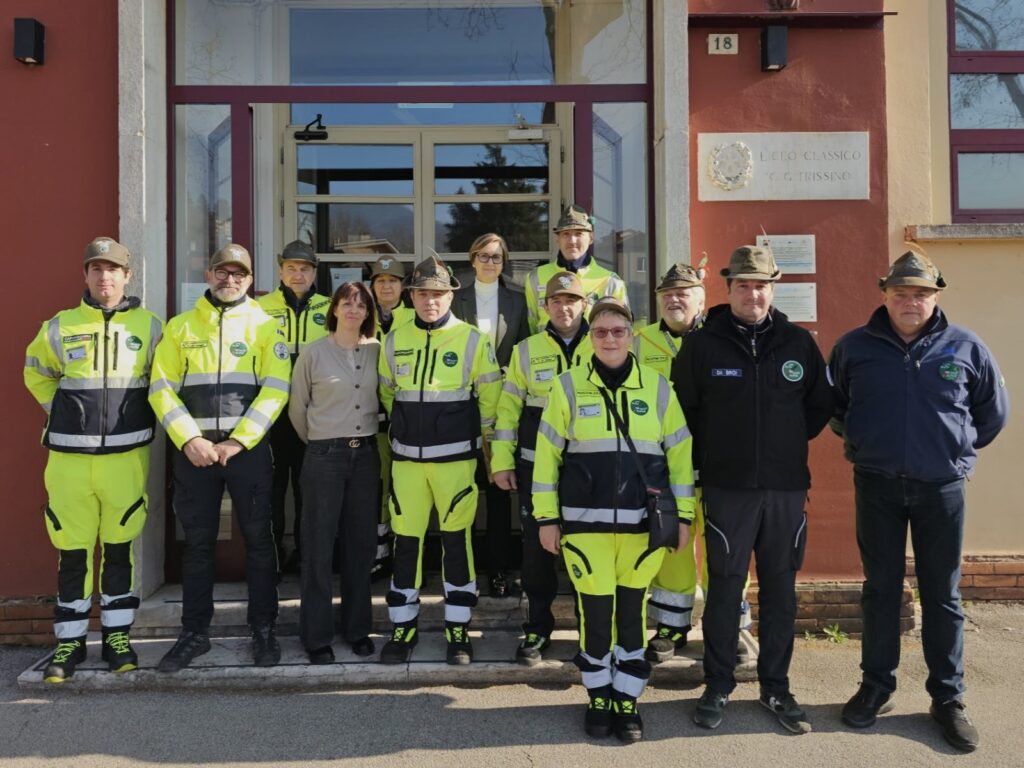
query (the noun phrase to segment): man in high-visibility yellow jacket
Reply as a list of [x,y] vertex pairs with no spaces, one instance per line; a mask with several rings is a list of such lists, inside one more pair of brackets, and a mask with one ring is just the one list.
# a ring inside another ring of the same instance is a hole
[[[305,346],[327,334],[326,324],[330,298],[316,292],[315,282],[318,258],[311,245],[297,240],[286,245],[278,258],[280,283],[278,288],[256,300],[265,312],[276,319],[285,338],[292,364]],[[298,569],[302,506],[302,498],[299,480],[306,447],[295,431],[289,418],[279,418],[273,424],[270,435],[274,471],[272,491],[273,531],[277,552],[278,568],[285,572],[294,572]],[[286,531],[286,499],[290,479],[294,501],[293,551],[286,561],[283,539]]]
[[208,290],[193,309],[171,318],[155,354],[149,400],[177,450],[173,454],[174,508],[185,534],[182,570],[182,634],[157,666],[160,672],[176,672],[210,649],[209,628],[213,615],[214,553],[225,485],[231,497],[247,550],[248,614],[254,659],[258,667],[277,664],[281,652],[274,632],[277,613],[276,564],[271,524],[272,459],[267,434],[287,401],[291,369],[288,348],[276,322],[245,294],[252,282],[252,259],[244,247],[231,243],[213,254],[206,275]]
[[528,599],[528,617],[523,626],[524,638],[516,649],[516,660],[528,667],[538,663],[549,644],[554,625],[552,606],[557,594],[557,557],[541,548],[531,497],[534,456],[541,415],[557,376],[577,365],[590,365],[593,352],[584,315],[586,304],[585,292],[577,275],[564,271],[554,274],[545,287],[545,307],[550,319],[544,329],[519,343],[513,350],[498,408],[495,436],[492,446],[491,468],[495,483],[506,490],[518,490],[520,500],[523,556],[521,582]]
[[588,309],[600,298],[608,296],[614,297],[628,306],[626,286],[622,279],[615,273],[598,264],[593,252],[593,222],[586,210],[576,205],[571,205],[564,210],[554,230],[557,239],[559,250],[554,260],[531,271],[526,278],[526,298],[530,331],[536,333],[545,327],[549,318],[545,307],[545,287],[553,275],[562,271],[570,271],[578,276],[584,288]]
[[[705,297],[703,265],[696,268],[680,263],[671,266],[656,288],[660,317],[660,321],[639,330],[634,342],[634,353],[642,364],[648,365],[669,379],[673,362],[688,334],[702,324]],[[667,553],[653,584],[648,611],[657,622],[657,630],[648,643],[647,658],[651,661],[666,661],[686,645],[698,579],[694,548],[702,546],[703,517],[698,503],[695,520],[695,531],[690,545],[677,552]]]
[[129,251],[113,239],[100,236],[85,249],[84,269],[86,289],[79,307],[62,311],[44,324],[26,351],[24,382],[48,415],[42,441],[49,451],[44,480],[48,498],[44,519],[51,542],[59,550],[58,589],[54,626],[57,645],[43,673],[47,683],[68,680],[86,657],[86,638],[93,591],[93,556],[98,539],[103,550],[100,569],[102,656],[112,672],[135,670],[139,661],[128,636],[139,600],[134,593],[132,542],[143,530],[147,509],[146,485],[155,420],[146,398],[154,348],[160,339],[162,323],[154,314],[142,308],[137,298],[125,296],[125,287],[131,276]]
[[476,328],[455,318],[450,311],[454,288],[460,287],[444,263],[432,256],[416,266],[409,282],[417,318],[386,335],[379,365],[380,397],[391,418],[389,434],[392,452],[391,522],[395,535],[394,571],[387,599],[393,631],[380,656],[381,663],[405,663],[418,639],[417,626],[422,569],[423,543],[432,507],[437,508],[442,542],[447,660],[449,664],[469,664],[473,655],[467,627],[478,595],[472,552],[472,528],[477,506],[476,466],[485,432],[493,430],[501,383],[501,373],[488,337]]
[[533,483],[533,503],[542,547],[554,554],[562,553],[579,598],[580,648],[575,660],[590,698],[583,723],[587,734],[600,737],[614,732],[623,742],[635,742],[643,738],[643,724],[636,705],[652,670],[646,655],[645,611],[647,590],[660,565],[666,549],[660,544],[650,547],[650,514],[680,516],[679,546],[686,546],[695,506],[690,432],[668,381],[654,370],[639,364],[631,353],[633,317],[627,307],[612,297],[597,301],[589,317],[594,353],[591,366],[577,366],[558,377],[550,392],[538,432]]

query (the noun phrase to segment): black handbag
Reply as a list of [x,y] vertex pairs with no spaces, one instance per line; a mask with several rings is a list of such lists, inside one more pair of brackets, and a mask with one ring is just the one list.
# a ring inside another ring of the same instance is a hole
[[[673,497],[661,489],[652,486],[647,477],[634,444],[612,400],[605,389],[599,389],[614,419],[617,431],[626,442],[646,491],[646,507],[649,530],[648,548],[652,550],[662,547],[677,548],[679,544],[679,528],[680,522]],[[663,508],[663,499],[672,502],[669,509]]]

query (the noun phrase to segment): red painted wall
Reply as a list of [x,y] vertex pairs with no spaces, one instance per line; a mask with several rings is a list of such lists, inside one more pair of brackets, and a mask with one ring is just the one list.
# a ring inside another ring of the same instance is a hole
[[[4,536],[0,536],[0,598],[47,594],[56,590],[56,556],[46,536],[41,510],[46,498],[41,477],[47,453],[39,444],[45,414],[23,386],[24,349],[44,321],[59,310],[77,304],[84,286],[81,263],[84,247],[95,235],[117,236],[118,184],[117,90],[118,86],[117,3],[113,0],[4,0],[0,11],[0,218],[3,222],[6,298],[0,304],[0,323],[8,342],[0,348],[0,383],[4,406],[4,440],[0,442],[0,497],[3,501]],[[45,64],[34,67],[24,66],[12,56],[13,18],[33,17],[45,25]]]
[[[694,260],[705,250],[710,257],[708,306],[725,301],[725,282],[718,274],[735,246],[752,243],[763,227],[768,233],[816,235],[817,274],[782,279],[791,282],[817,281],[819,323],[805,324],[816,336],[825,357],[840,334],[864,322],[878,303],[877,279],[887,267],[887,219],[885,85],[883,30],[877,29],[789,28],[788,67],[780,72],[760,71],[760,29],[731,27],[727,21],[720,28],[690,28],[691,225]],[[699,202],[697,192],[697,134],[709,132],[776,132],[781,131],[870,131],[870,200],[862,201]],[[855,537],[851,467],[843,459],[840,441],[827,429],[811,445],[810,539],[802,578],[858,577],[861,571]],[[740,33],[738,56],[708,56],[706,35],[712,31]],[[704,0],[701,10],[722,10],[727,3]],[[822,2],[805,3],[806,11],[824,10]]]

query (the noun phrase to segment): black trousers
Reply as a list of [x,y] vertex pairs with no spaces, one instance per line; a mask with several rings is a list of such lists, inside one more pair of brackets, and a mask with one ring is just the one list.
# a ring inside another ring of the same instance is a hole
[[752,552],[756,553],[759,603],[759,640],[758,677],[762,688],[770,694],[781,695],[789,690],[788,672],[793,651],[796,608],[795,576],[802,564],[806,540],[805,491],[737,490],[705,486],[703,491],[708,591],[703,621],[705,682],[709,689],[727,695],[734,690],[741,601]]
[[489,481],[484,461],[481,457],[478,463],[476,478],[477,487],[484,491],[486,507],[486,527],[484,533],[486,559],[483,570],[491,575],[507,569],[508,551],[511,539],[511,494]]
[[301,474],[305,451],[305,445],[296,433],[287,413],[283,413],[272,425],[270,433],[270,442],[273,458],[272,504],[273,516],[273,535],[279,559],[284,555],[284,547],[283,543],[286,532],[286,503],[288,487],[290,481],[294,499],[294,516],[293,540],[296,551],[301,549],[301,523],[303,507],[303,494],[301,484]]
[[[522,545],[522,560],[521,583],[528,600],[527,620],[523,626],[524,633],[550,637],[554,629],[553,603],[557,596],[558,583],[557,570],[559,558],[543,549],[539,539],[539,527],[532,514],[532,463],[517,461],[517,484],[519,489]],[[578,614],[578,603],[573,599]]]
[[264,440],[250,450],[244,450],[231,459],[226,466],[194,467],[181,451],[176,451],[173,458],[174,486],[174,508],[185,534],[182,570],[183,607],[182,624],[185,630],[207,634],[213,615],[214,558],[222,498],[226,486],[246,545],[246,569],[248,589],[248,624],[257,626],[273,623],[277,616],[276,561],[271,525],[270,495],[272,468],[269,444]]
[[380,504],[379,496],[380,460],[375,436],[355,439],[343,438],[310,441],[307,447],[301,480],[306,504],[301,546],[301,576],[300,635],[306,650],[315,650],[330,645],[335,633],[334,614],[332,604],[332,561],[336,547],[340,569],[341,634],[348,643],[367,637],[372,630],[371,575],[377,544],[377,526]]

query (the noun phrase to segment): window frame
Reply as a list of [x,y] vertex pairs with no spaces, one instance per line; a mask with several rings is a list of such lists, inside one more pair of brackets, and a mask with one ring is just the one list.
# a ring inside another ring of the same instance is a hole
[[946,79],[950,152],[951,218],[953,223],[1013,223],[1024,222],[1024,208],[978,209],[960,207],[959,172],[959,156],[965,154],[1024,153],[1024,129],[953,129],[952,79],[954,75],[971,74],[1024,74],[1024,51],[994,51],[960,50],[956,48],[956,0],[947,0],[947,50],[948,70]]

